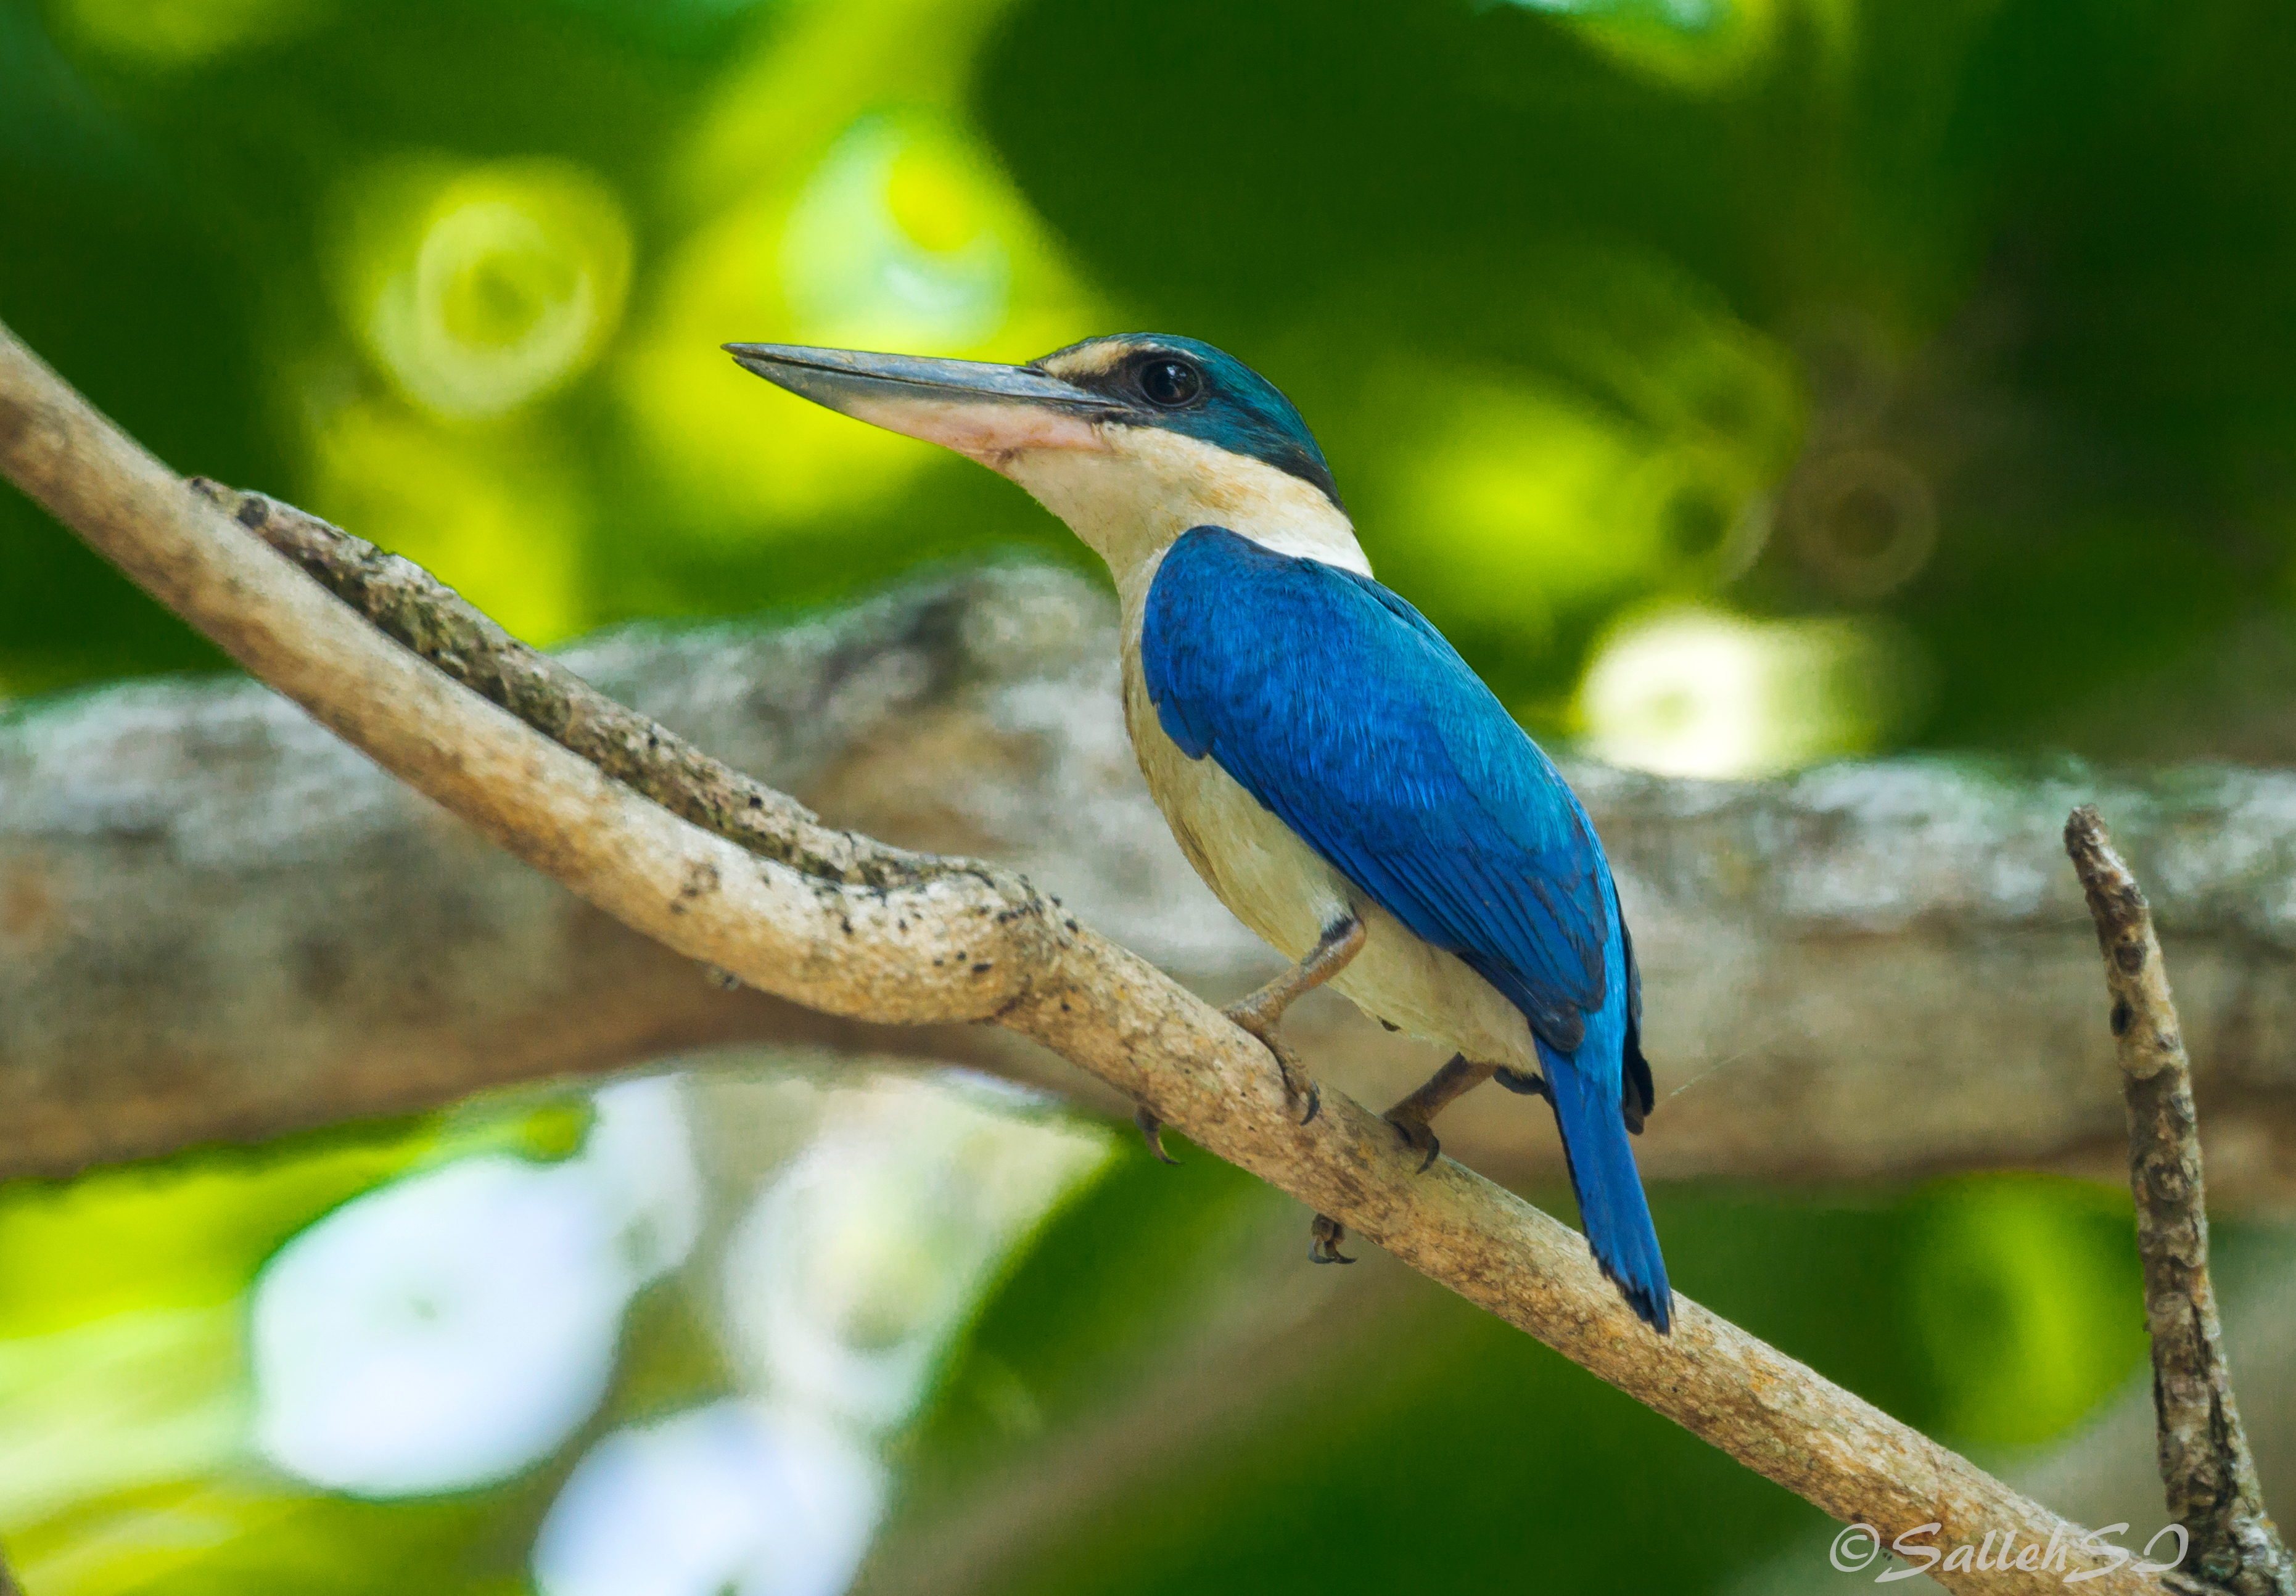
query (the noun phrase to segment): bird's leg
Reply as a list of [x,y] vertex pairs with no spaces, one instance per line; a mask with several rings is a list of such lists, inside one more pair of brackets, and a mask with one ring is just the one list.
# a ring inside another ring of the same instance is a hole
[[[1396,1104],[1384,1117],[1407,1145],[1424,1153],[1419,1167],[1423,1173],[1439,1155],[1441,1144],[1430,1127],[1432,1117],[1451,1101],[1496,1074],[1503,1078],[1510,1073],[1490,1065],[1470,1062],[1463,1054],[1456,1054],[1423,1085]],[[1318,1215],[1311,1226],[1310,1261],[1321,1264],[1354,1262],[1338,1250],[1345,1237],[1344,1226],[1328,1216]]]
[[[1293,970],[1270,982],[1225,1011],[1233,1021],[1259,1039],[1275,1059],[1288,1095],[1296,1102],[1306,1098],[1302,1125],[1314,1119],[1320,1107],[1320,1093],[1278,1034],[1278,1024],[1290,1004],[1338,974],[1361,951],[1368,934],[1363,918],[1353,914],[1325,930],[1316,947]],[[1331,1217],[1318,1214],[1313,1222],[1309,1258],[1318,1264],[1349,1264],[1356,1261],[1338,1251],[1345,1229]]]
[[1352,914],[1325,930],[1316,948],[1294,968],[1224,1011],[1230,1019],[1264,1043],[1276,1060],[1287,1093],[1296,1103],[1305,1099],[1301,1125],[1313,1121],[1320,1106],[1319,1092],[1277,1033],[1281,1018],[1292,1003],[1342,970],[1363,947],[1368,932],[1363,918]]
[[1392,1107],[1384,1117],[1407,1145],[1423,1153],[1420,1167],[1423,1172],[1440,1155],[1440,1145],[1431,1126],[1431,1118],[1451,1101],[1496,1074],[1496,1066],[1470,1062],[1464,1054],[1456,1054],[1423,1085]]
[[[1283,1014],[1294,1001],[1335,976],[1360,951],[1367,933],[1361,917],[1351,915],[1325,931],[1316,947],[1297,966],[1225,1011],[1228,1018],[1263,1043],[1276,1060],[1288,1094],[1295,1103],[1305,1098],[1306,1105],[1300,1124],[1313,1120],[1321,1106],[1319,1092],[1276,1031]],[[1167,1165],[1176,1163],[1160,1143],[1161,1119],[1144,1103],[1136,1109],[1135,1120],[1151,1153]]]

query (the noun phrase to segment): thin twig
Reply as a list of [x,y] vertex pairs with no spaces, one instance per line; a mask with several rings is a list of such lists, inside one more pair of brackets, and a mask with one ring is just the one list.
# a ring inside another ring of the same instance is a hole
[[[1205,1149],[1256,1174],[1550,1346],[1836,1518],[1929,1545],[1993,1548],[2004,1533],[2071,1551],[2071,1567],[2089,1566],[2080,1531],[1950,1452],[1684,1297],[1670,1338],[1655,1337],[1624,1307],[1574,1232],[1447,1158],[1422,1174],[1385,1122],[1327,1086],[1316,1120],[1300,1125],[1266,1050],[1213,1009],[1139,958],[1071,921],[1021,880],[989,872],[886,887],[848,886],[748,853],[669,813],[432,667],[381,632],[142,451],[0,328],[0,467],[100,551],[246,667],[403,779],[604,910],[689,956],[807,1005],[897,1021],[991,1019],[1047,1046],[1150,1107]],[[1956,1591],[2031,1593],[2057,1590],[2069,1560],[2061,1549],[2056,1567],[1936,1570]],[[2163,1590],[2136,1565],[2098,1565],[2097,1594]]]
[[2092,805],[2073,810],[2065,827],[2065,847],[2083,885],[2101,947],[2128,1111],[2130,1177],[2136,1213],[2153,1370],[2160,1469],[2169,1513],[2192,1536],[2185,1570],[2235,1596],[2296,1596],[2296,1569],[2263,1502],[2256,1467],[2237,1412],[2210,1270],[2202,1165],[2188,1060],[2149,904]]

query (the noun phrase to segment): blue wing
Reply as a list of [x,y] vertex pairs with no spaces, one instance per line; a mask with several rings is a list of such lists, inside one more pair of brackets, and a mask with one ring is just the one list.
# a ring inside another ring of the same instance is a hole
[[1538,1035],[1558,1052],[1574,1053],[1606,996],[1607,872],[1587,815],[1556,770],[1439,634],[1411,605],[1370,579],[1313,561],[1278,554],[1221,528],[1196,527],[1168,551],[1149,593],[1142,645],[1146,683],[1165,732],[1191,757],[1210,757],[1369,897],[1426,942],[1455,953],[1524,1011]]
[[1606,863],[1585,812],[1553,765],[1437,631],[1406,602],[1369,579],[1314,561],[1278,554],[1221,528],[1195,527],[1167,552],[1148,594],[1141,648],[1146,683],[1164,732],[1192,758],[1210,757],[1369,897],[1423,940],[1456,954],[1523,1011],[1534,1033],[1590,1247],[1636,1312],[1663,1333],[1670,1322],[1670,1289],[1628,1138],[1652,1106],[1652,1077],[1639,1048],[1640,983]]

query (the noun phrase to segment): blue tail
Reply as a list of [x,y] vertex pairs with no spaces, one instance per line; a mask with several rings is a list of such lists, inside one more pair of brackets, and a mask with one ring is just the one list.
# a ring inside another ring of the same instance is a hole
[[1639,1316],[1662,1334],[1670,1328],[1671,1290],[1621,1112],[1618,1084],[1601,1087],[1568,1058],[1560,1056],[1541,1042],[1538,1044],[1585,1231],[1594,1256]]

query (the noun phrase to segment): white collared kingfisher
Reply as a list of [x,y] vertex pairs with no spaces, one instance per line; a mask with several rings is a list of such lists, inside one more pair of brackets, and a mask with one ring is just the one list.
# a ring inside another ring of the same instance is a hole
[[[1197,873],[1245,924],[1295,965],[1228,1012],[1268,1047],[1305,1121],[1316,1113],[1315,1089],[1277,1032],[1284,1008],[1326,981],[1376,1020],[1456,1050],[1450,1062],[1386,1117],[1430,1165],[1439,1150],[1429,1123],[1441,1107],[1486,1078],[1546,1099],[1554,1110],[1592,1253],[1638,1315],[1662,1333],[1670,1323],[1671,1292],[1628,1140],[1653,1105],[1652,1076],[1639,1047],[1640,978],[1606,857],[1585,810],[1552,763],[1430,622],[1374,577],[1323,454],[1298,412],[1275,386],[1234,358],[1190,338],[1133,333],[1084,340],[1022,366],[766,344],[726,345],[743,367],[800,396],[888,430],[947,446],[1018,482],[1106,561],[1121,602],[1125,718],[1150,790]],[[1341,1227],[1319,1215],[1310,1256],[1340,1263]],[[1156,1119],[1144,1109],[1141,1125],[1160,1157]]]

